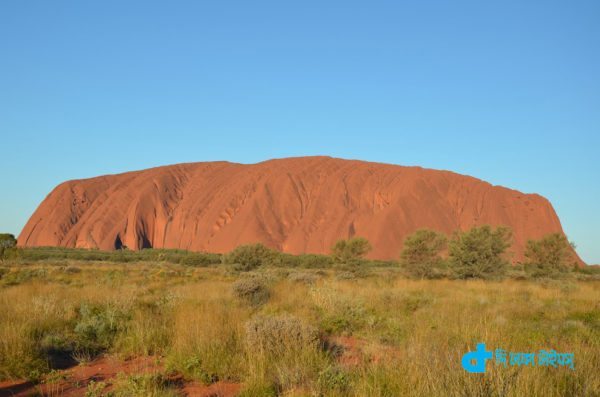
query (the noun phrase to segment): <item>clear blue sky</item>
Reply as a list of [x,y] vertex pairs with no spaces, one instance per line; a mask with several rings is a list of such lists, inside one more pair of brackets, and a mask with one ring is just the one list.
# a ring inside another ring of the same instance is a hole
[[277,157],[319,154],[457,171],[526,192],[538,192],[551,200],[570,239],[577,243],[579,252],[587,262],[600,263],[600,1],[300,1],[0,1],[0,165],[3,170],[0,200],[0,231],[17,233],[50,189],[62,181],[180,162],[218,160],[254,162]]

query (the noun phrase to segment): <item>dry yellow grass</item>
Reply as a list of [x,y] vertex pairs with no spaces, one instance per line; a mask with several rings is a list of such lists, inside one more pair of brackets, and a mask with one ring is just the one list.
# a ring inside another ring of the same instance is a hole
[[[408,281],[388,269],[374,270],[369,277],[352,280],[339,280],[335,271],[320,272],[314,284],[290,281],[285,270],[263,269],[256,273],[272,291],[269,302],[256,307],[235,298],[230,286],[239,276],[222,267],[197,269],[144,263],[121,265],[71,263],[79,272],[57,266],[39,265],[9,269],[12,273],[27,269],[32,274],[0,287],[0,378],[39,378],[51,368],[47,359],[58,352],[78,357],[80,346],[97,347],[93,354],[113,354],[125,357],[150,354],[166,357],[167,369],[206,383],[222,380],[243,383],[243,395],[400,396],[600,396],[600,282],[567,281],[540,282],[508,280],[501,282],[440,280]],[[285,314],[320,330],[323,343],[298,349],[292,343],[276,355],[258,352],[248,345],[244,325],[257,316],[280,316]],[[461,355],[474,349],[477,342],[485,342],[489,350],[500,348],[514,352],[536,352],[542,349],[575,353],[575,369],[558,368],[498,366],[490,360],[485,374],[470,374],[461,369]],[[339,338],[356,344],[345,349]]]

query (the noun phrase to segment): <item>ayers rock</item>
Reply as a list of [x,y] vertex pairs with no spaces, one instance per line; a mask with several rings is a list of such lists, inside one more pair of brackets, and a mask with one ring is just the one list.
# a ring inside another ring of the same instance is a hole
[[188,163],[65,182],[56,187],[41,204],[25,226],[18,239],[21,246],[54,246],[103,249],[175,248],[199,251],[226,252],[241,244],[261,242],[270,247],[289,253],[328,253],[331,246],[340,238],[363,236],[370,240],[374,248],[369,257],[381,259],[398,258],[405,237],[420,227],[448,233],[484,224],[509,226],[514,231],[513,260],[522,259],[526,240],[555,232],[563,233],[559,219],[548,200],[536,194],[526,194],[452,172],[324,157],[302,157],[272,160],[249,165],[226,162]]

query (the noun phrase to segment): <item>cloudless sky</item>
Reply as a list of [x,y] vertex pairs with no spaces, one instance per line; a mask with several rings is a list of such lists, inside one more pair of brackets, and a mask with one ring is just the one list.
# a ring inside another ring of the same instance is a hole
[[2,171],[0,202],[0,232],[19,234],[27,219],[53,187],[63,181],[181,162],[219,160],[249,163],[280,157],[318,154],[456,171],[526,192],[537,192],[552,201],[567,234],[587,262],[600,264],[600,1],[588,1],[347,1],[38,1],[8,0],[0,2],[0,164]]

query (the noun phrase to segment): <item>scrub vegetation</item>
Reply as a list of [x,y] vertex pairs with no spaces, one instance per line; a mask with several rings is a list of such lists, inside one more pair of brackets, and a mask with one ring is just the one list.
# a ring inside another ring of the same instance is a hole
[[[63,390],[79,390],[81,396],[168,396],[185,394],[190,384],[201,390],[222,386],[226,391],[211,395],[267,396],[589,396],[600,395],[600,273],[594,268],[573,268],[563,241],[551,236],[528,245],[527,263],[509,267],[506,256],[509,231],[483,227],[449,238],[424,230],[410,237],[397,263],[365,260],[368,244],[350,241],[337,245],[332,256],[281,254],[258,245],[241,247],[226,255],[160,250],[109,252],[49,248],[29,249],[6,248],[0,268],[0,394],[19,382],[30,381],[36,393],[59,396]],[[575,369],[534,367],[499,366],[489,360],[486,374],[470,374],[461,369],[461,355],[474,349],[477,342],[485,342],[488,348],[517,352],[537,352],[541,349],[575,353]],[[122,365],[122,371],[104,379],[76,378],[75,372],[107,359]],[[148,361],[150,370],[131,370],[134,360]],[[498,264],[502,270],[488,269]]]

